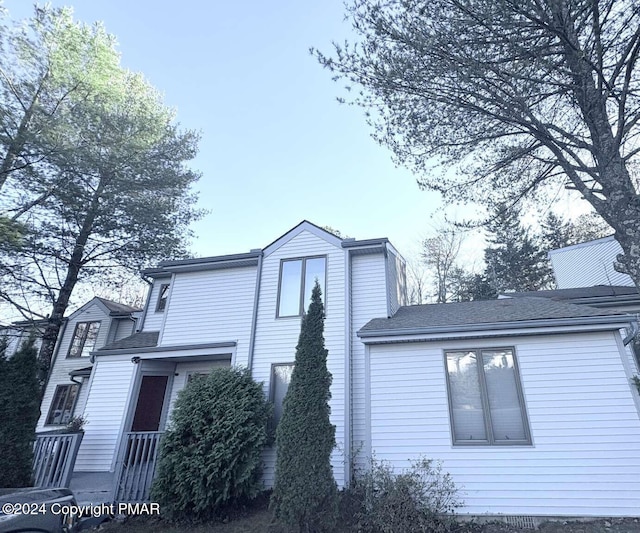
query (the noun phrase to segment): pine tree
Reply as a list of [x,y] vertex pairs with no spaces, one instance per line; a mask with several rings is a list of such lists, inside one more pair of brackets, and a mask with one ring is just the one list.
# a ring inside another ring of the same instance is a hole
[[541,225],[541,238],[543,247],[547,252],[553,250],[565,247],[570,245],[575,244],[574,227],[572,223],[565,220],[561,217],[550,211]]
[[331,453],[335,445],[335,427],[330,423],[329,414],[330,387],[332,378],[326,366],[328,352],[324,345],[324,311],[319,284],[316,280],[307,314],[303,316],[299,341],[296,348],[295,365],[288,391],[283,403],[283,414],[276,432],[277,454],[275,480],[271,503],[276,519],[290,526],[297,526],[301,532],[313,532],[331,529],[335,515],[337,499],[337,489],[330,462]]
[[11,359],[0,358],[0,415],[4,423],[0,426],[0,441],[4,450],[0,457],[0,487],[25,487],[31,485],[32,471],[33,445],[36,425],[39,415],[39,384],[37,378],[37,352],[32,339],[23,344]]
[[547,285],[550,281],[550,270],[545,252],[520,221],[518,211],[512,211],[500,210],[495,218],[488,226],[491,235],[488,240],[490,244],[485,250],[485,277],[491,281],[496,292],[513,291],[532,291],[539,290]]

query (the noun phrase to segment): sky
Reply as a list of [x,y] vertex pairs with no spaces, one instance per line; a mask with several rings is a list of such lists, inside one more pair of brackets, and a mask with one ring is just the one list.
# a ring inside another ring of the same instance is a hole
[[[346,95],[343,88],[309,53],[310,46],[330,54],[333,41],[340,42],[353,37],[341,0],[294,0],[227,2],[196,0],[169,2],[142,0],[54,0],[53,6],[72,6],[77,20],[89,23],[102,20],[108,32],[117,37],[124,67],[142,73],[165,97],[165,103],[176,110],[181,127],[201,131],[200,152],[190,165],[203,174],[199,183],[200,205],[210,212],[192,227],[196,236],[192,246],[194,257],[244,252],[267,245],[303,219],[339,230],[342,234],[360,239],[388,237],[404,256],[413,254],[433,223],[431,217],[441,203],[438,194],[419,190],[414,174],[393,164],[390,151],[374,142],[362,109],[338,103],[336,97]],[[30,0],[4,0],[12,20],[30,16],[33,8]]]

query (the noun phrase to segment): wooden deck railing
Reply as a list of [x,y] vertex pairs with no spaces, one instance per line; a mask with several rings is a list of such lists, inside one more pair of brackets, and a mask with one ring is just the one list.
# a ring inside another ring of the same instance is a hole
[[82,433],[46,433],[36,435],[34,446],[33,468],[34,486],[43,488],[60,487],[69,487],[76,457],[83,437]]
[[154,476],[159,447],[159,441],[164,432],[130,432],[125,434],[125,438],[122,451],[119,459],[117,482],[115,489],[114,500],[118,502],[145,502],[149,500],[149,494]]

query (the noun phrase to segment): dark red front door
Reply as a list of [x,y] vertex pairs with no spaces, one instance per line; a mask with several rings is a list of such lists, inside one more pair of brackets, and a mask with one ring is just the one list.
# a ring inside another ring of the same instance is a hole
[[146,375],[142,377],[141,384],[131,430],[133,432],[159,431],[162,412],[168,380],[168,376],[156,376]]

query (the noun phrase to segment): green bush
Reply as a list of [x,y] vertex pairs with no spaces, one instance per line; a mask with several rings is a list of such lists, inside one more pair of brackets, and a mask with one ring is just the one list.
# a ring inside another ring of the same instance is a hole
[[427,459],[421,459],[411,464],[411,468],[401,474],[395,474],[391,466],[382,462],[372,461],[369,469],[359,475],[351,487],[344,492],[341,510],[342,522],[348,522],[354,530],[364,533],[444,533],[456,529],[452,514],[460,504],[457,498],[457,490],[449,474],[442,471],[441,465]]
[[245,369],[214,369],[209,376],[194,379],[179,393],[172,415],[170,426],[162,440],[156,477],[152,487],[151,499],[161,504],[164,514],[171,519],[205,520],[222,518],[233,506],[255,497],[261,490],[260,474],[262,462],[261,453],[267,438],[266,426],[271,414],[271,406],[266,402],[261,384],[256,384]]
[[5,488],[9,487],[14,488],[30,486],[32,481],[33,444],[35,437],[35,431],[40,412],[40,387],[36,376],[37,370],[37,353],[33,338],[23,344],[10,360],[0,355],[0,416],[4,422],[0,427],[0,441],[2,445],[2,454],[0,454],[0,487]]
[[325,348],[323,335],[324,323],[324,313],[319,284],[316,280],[308,312],[303,316],[299,341],[296,348],[295,365],[288,390],[283,403],[283,414],[276,431],[277,456],[274,487],[271,502],[275,517],[280,522],[306,532],[333,531],[337,508],[337,488],[330,461],[332,451],[335,446],[335,427],[330,423],[329,414],[330,387],[332,378],[326,364],[328,352]]

